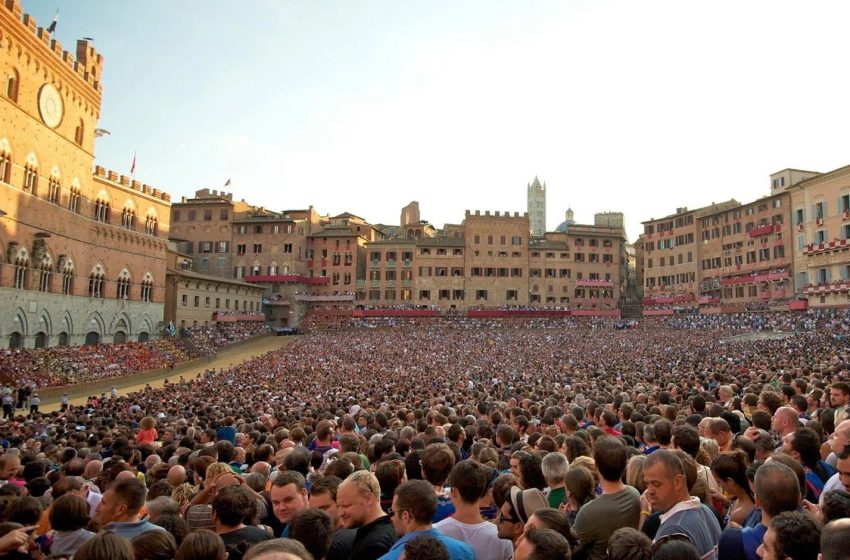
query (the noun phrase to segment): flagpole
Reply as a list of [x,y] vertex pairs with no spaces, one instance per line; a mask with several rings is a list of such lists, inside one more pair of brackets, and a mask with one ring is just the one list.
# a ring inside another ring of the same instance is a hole
[[57,4],[56,12],[54,17],[52,21],[47,30],[50,35],[54,34],[58,23],[59,15],[59,8]]

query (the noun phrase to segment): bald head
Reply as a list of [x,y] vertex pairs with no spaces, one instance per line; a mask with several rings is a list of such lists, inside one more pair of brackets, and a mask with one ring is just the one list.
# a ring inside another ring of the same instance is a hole
[[269,478],[271,471],[271,465],[264,461],[258,461],[252,465],[250,469],[250,473],[258,473],[263,474],[267,478]]
[[127,480],[133,480],[137,479],[136,475],[133,471],[129,470],[124,470],[119,473],[115,478],[115,482],[119,482]]
[[103,465],[102,461],[98,460],[90,460],[86,465],[84,470],[83,477],[88,480],[91,480],[95,478],[101,473],[103,469]]
[[772,429],[782,436],[786,435],[794,431],[799,423],[798,414],[792,407],[784,406],[777,409],[772,420]]
[[162,461],[159,456],[155,454],[152,454],[147,457],[145,461],[145,465],[147,469],[151,469]]
[[176,487],[182,484],[187,481],[187,476],[186,471],[184,467],[180,465],[173,465],[169,470],[166,478],[169,483]]

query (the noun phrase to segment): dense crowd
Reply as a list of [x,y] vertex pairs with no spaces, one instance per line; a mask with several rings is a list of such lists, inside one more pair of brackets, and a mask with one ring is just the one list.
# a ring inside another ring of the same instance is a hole
[[264,321],[233,321],[231,322],[217,322],[210,325],[182,329],[182,334],[190,343],[183,345],[188,347],[189,352],[195,357],[212,355],[224,346],[241,342],[260,335],[270,333],[269,328]]
[[183,347],[168,338],[154,341],[80,346],[54,347],[47,349],[5,349],[0,354],[0,383],[39,388],[78,384],[126,375],[142,371],[168,369],[189,359]]
[[776,312],[769,312],[765,313],[753,312],[726,314],[679,314],[665,320],[666,326],[673,328],[696,329],[722,329],[740,331],[780,331],[785,332],[818,330],[843,331],[850,331],[850,310],[812,310],[802,313]]
[[850,545],[850,347],[846,341],[847,314],[810,313],[805,320],[812,326],[780,340],[725,341],[720,332],[740,332],[721,322],[714,328],[666,328],[662,320],[650,328],[616,330],[577,323],[569,328],[505,328],[504,324],[433,321],[396,328],[326,330],[299,337],[283,348],[225,370],[211,371],[195,380],[173,379],[162,387],[100,399],[55,413],[22,415],[0,424],[0,549],[9,557],[48,555],[90,559],[398,559],[739,559],[756,557],[805,560],[846,558]]
[[57,346],[46,349],[7,349],[0,351],[0,385],[32,390],[100,381],[142,372],[169,369],[195,358],[210,356],[225,346],[270,332],[264,322],[228,322],[189,330],[181,337],[164,337],[154,341],[62,347]]

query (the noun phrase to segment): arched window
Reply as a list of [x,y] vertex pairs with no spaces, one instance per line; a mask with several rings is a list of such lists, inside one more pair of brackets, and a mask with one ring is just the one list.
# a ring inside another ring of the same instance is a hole
[[2,151],[0,154],[0,182],[9,183],[11,178],[12,163],[11,154],[7,151]]
[[85,341],[85,345],[95,345],[99,344],[100,340],[100,334],[95,331],[91,331],[86,334]]
[[27,163],[24,168],[24,173],[23,190],[32,194],[36,194],[38,179],[37,169],[34,165]]
[[95,204],[95,208],[94,217],[95,221],[109,223],[110,219],[110,205],[109,201],[99,196]]
[[78,145],[82,145],[84,140],[84,134],[85,126],[81,118],[78,125],[75,130],[75,141]]
[[45,255],[39,264],[39,283],[38,290],[42,292],[50,292],[51,290],[52,262],[49,255]]
[[134,229],[135,211],[131,204],[129,202],[122,211],[122,227],[126,229],[132,230]]
[[55,175],[51,175],[48,181],[48,201],[55,204],[58,204],[60,200],[61,188],[59,180],[59,177]]
[[102,268],[99,264],[92,271],[89,278],[89,296],[95,298],[100,298],[104,297],[103,289],[104,287],[104,273]]
[[63,331],[59,334],[58,343],[59,346],[64,347],[69,345],[69,337],[68,333]]
[[140,299],[144,302],[152,302],[153,279],[151,274],[147,273],[140,284],[141,288],[141,295]]
[[22,347],[23,342],[23,338],[20,332],[14,332],[10,335],[9,342],[9,348],[16,349]]
[[129,273],[125,268],[118,277],[117,282],[116,298],[120,300],[129,300],[131,278]]
[[16,69],[12,69],[10,74],[7,77],[6,94],[9,99],[13,102],[17,103],[18,99],[19,85],[20,80],[19,75]]
[[69,295],[73,293],[74,271],[74,265],[72,259],[66,258],[63,264],[60,258],[60,263],[62,278],[62,294]]
[[70,188],[68,209],[72,212],[79,213],[80,202],[81,198],[80,187],[76,178],[72,183]]
[[14,264],[14,288],[19,289],[26,289],[27,281],[27,276],[29,264],[29,258],[26,250],[22,249],[16,258]]
[[36,334],[35,339],[35,348],[45,348],[47,344],[47,334],[42,331]]
[[145,234],[156,236],[158,232],[158,220],[155,212],[152,210],[148,212],[146,219],[145,230]]

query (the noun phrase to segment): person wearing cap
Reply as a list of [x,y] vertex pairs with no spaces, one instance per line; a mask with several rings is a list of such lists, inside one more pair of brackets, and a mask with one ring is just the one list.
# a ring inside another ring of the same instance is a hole
[[635,488],[623,484],[622,477],[627,465],[627,451],[621,439],[610,436],[601,436],[596,442],[593,455],[601,480],[602,495],[582,507],[577,514],[573,527],[579,539],[579,548],[589,560],[603,560],[606,555],[606,549],[609,538],[618,529],[622,527],[638,528],[639,519],[641,515],[640,494]]
[[446,548],[450,560],[475,560],[475,553],[469,544],[447,536],[432,526],[432,519],[437,507],[437,497],[429,483],[422,480],[411,480],[399,486],[395,491],[391,508],[389,514],[398,539],[391,547],[379,560],[397,560],[402,556],[406,543],[419,536],[431,536],[440,541]]
[[534,512],[548,507],[546,497],[540,490],[535,488],[524,490],[517,486],[512,486],[507,499],[500,509],[497,519],[498,538],[511,540],[514,549],[524,531],[525,524]]

